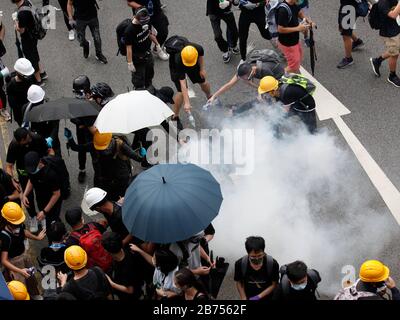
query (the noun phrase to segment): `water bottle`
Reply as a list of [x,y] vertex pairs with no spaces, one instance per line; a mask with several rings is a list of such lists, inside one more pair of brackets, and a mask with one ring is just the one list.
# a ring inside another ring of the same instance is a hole
[[148,2],[147,9],[150,17],[153,16],[154,12],[154,5],[152,0],[151,0]]
[[196,127],[195,120],[191,112],[189,110],[188,115],[188,120],[191,126],[194,128]]

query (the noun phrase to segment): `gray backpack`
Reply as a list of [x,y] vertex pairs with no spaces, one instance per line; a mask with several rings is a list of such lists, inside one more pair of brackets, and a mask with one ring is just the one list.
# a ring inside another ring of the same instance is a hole
[[357,285],[359,281],[359,279],[356,283],[339,291],[339,292],[334,298],[334,300],[359,300],[360,298],[371,297],[376,297],[377,295],[373,293],[365,291],[357,291]]
[[265,7],[266,23],[266,27],[271,35],[272,39],[278,37],[278,32],[277,15],[278,9],[282,7],[286,9],[288,13],[289,18],[289,22],[293,17],[290,7],[282,0],[271,0]]

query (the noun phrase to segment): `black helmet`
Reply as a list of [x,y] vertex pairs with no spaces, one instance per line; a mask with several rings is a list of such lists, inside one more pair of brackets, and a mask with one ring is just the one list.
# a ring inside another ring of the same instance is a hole
[[135,12],[135,17],[140,23],[142,25],[148,24],[150,21],[150,16],[148,11],[146,7],[139,7]]
[[114,93],[109,85],[105,83],[97,83],[89,90],[91,90],[91,94],[93,98],[100,98],[101,100],[101,104],[104,105],[110,100],[110,98],[114,96]]
[[79,76],[73,80],[73,91],[78,98],[83,98],[86,93],[90,93],[90,82],[89,78],[85,75],[81,75]]

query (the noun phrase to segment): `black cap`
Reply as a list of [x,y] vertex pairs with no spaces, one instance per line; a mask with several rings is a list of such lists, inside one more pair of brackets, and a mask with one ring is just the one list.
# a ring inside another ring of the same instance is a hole
[[174,102],[173,98],[174,94],[174,92],[172,88],[168,86],[164,86],[158,90],[158,94],[157,95],[163,102],[173,104]]
[[31,151],[26,154],[24,159],[25,163],[25,167],[26,171],[30,174],[34,174],[36,172],[38,165],[40,161],[40,157],[38,153],[34,151]]

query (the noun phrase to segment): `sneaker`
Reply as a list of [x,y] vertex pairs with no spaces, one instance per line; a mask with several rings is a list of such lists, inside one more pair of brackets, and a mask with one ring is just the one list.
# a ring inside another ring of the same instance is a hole
[[76,40],[75,39],[75,33],[73,29],[72,28],[69,32],[68,37],[70,41]]
[[380,69],[381,64],[378,60],[377,58],[370,58],[370,62],[374,73],[377,77],[380,77],[381,76],[380,72],[379,68]]
[[7,109],[5,108],[4,108],[0,110],[0,114],[4,119],[6,121],[11,121],[11,116]]
[[224,53],[222,57],[223,58],[223,62],[225,63],[229,63],[231,59],[231,53],[232,52],[228,51]]
[[48,79],[48,76],[46,72],[45,71],[42,73],[40,73],[41,80],[43,81]]
[[347,67],[355,63],[354,62],[354,61],[352,57],[350,58],[343,58],[341,62],[337,65],[337,68],[342,69]]
[[239,50],[238,46],[237,46],[233,48],[229,48],[231,52],[235,55],[241,54],[240,53],[240,48]]
[[84,43],[83,50],[83,55],[86,60],[89,56],[90,50],[90,41],[86,41],[88,42],[85,45]]
[[30,227],[29,229],[31,233],[35,233],[38,232],[38,222],[36,217],[32,217],[30,220]]
[[96,59],[99,61],[104,64],[107,64],[108,62],[105,56],[101,53],[97,54],[96,55]]
[[387,80],[387,81],[395,86],[395,87],[400,88],[400,78],[395,74],[390,74]]
[[85,181],[86,177],[86,172],[84,170],[82,171],[83,170],[79,171],[78,177],[78,181],[79,183],[83,183]]
[[352,51],[355,51],[356,49],[361,47],[364,46],[364,43],[360,38],[355,41],[353,41],[352,46]]
[[165,61],[169,59],[169,54],[165,52],[162,48],[159,48],[159,49],[155,46],[153,50],[153,54],[157,56],[159,59]]

